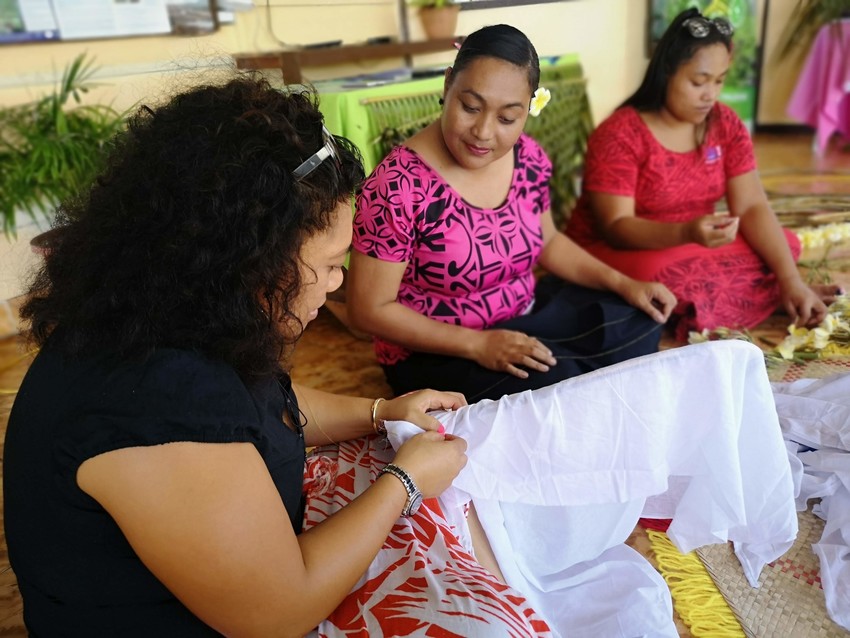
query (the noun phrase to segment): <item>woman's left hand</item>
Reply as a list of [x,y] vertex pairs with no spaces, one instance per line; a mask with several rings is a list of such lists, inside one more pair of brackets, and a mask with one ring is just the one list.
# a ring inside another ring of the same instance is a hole
[[638,309],[642,310],[659,323],[665,323],[677,304],[677,300],[674,294],[663,284],[659,282],[650,282],[634,280],[630,280],[623,290],[618,291],[627,302]]
[[426,413],[430,410],[454,410],[468,404],[463,394],[455,392],[442,392],[428,389],[408,393],[396,398],[381,402],[378,406],[376,417],[383,420],[392,420],[407,421],[427,430],[440,431],[441,425],[438,420]]
[[814,291],[799,278],[797,278],[788,283],[781,284],[781,304],[797,326],[813,327],[819,325],[823,320],[827,313],[826,305]]

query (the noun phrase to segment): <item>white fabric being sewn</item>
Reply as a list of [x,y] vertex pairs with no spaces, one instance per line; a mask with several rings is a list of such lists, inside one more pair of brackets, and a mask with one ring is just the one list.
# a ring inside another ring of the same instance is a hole
[[[673,519],[667,534],[683,553],[706,544],[732,541],[748,581],[756,587],[761,568],[791,547],[797,532],[793,481],[761,350],[742,341],[719,341],[683,347],[627,361],[544,388],[477,403],[453,412],[433,412],[449,432],[467,440],[469,462],[440,501],[448,518],[462,526],[461,505],[472,500],[508,584],[523,593],[560,636],[676,636],[668,589],[653,567],[624,544],[640,516]],[[408,423],[387,423],[391,443],[396,447],[420,430]]]

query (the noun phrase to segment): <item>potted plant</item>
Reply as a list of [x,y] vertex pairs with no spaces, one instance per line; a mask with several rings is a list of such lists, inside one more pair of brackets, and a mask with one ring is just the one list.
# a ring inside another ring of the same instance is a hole
[[[37,266],[39,253],[49,249],[51,231],[44,232],[50,225],[54,210],[58,203],[82,191],[99,171],[105,160],[104,147],[125,122],[125,114],[103,104],[82,105],[82,95],[95,85],[91,81],[95,69],[85,55],[80,55],[67,66],[58,85],[48,94],[32,102],[13,106],[0,106],[0,216],[4,237],[0,237],[0,313],[11,308],[7,301],[19,298],[25,291],[29,276]],[[4,330],[16,330],[13,320],[9,327],[0,324],[0,336],[5,336]]]
[[66,67],[60,82],[52,92],[31,103],[0,108],[0,218],[7,239],[15,239],[20,222],[18,218],[22,213],[35,220],[45,215],[49,218],[54,207],[62,200],[77,193],[91,181],[101,168],[104,158],[104,147],[125,122],[125,114],[105,104],[83,105],[81,96],[93,87],[91,79],[96,69],[83,53]]
[[427,39],[435,39],[450,38],[455,35],[460,5],[451,0],[410,0],[410,5],[419,8],[419,14]]
[[807,53],[819,30],[824,26],[831,23],[835,23],[842,18],[850,18],[850,0],[798,0],[789,19],[780,37],[780,43],[777,50],[779,59],[783,59],[794,53],[800,57]]

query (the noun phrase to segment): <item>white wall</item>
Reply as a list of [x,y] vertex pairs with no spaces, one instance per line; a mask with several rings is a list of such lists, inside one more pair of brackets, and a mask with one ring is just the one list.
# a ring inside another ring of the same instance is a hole
[[793,55],[780,62],[777,57],[777,50],[780,36],[791,15],[797,0],[771,0],[767,13],[767,21],[762,40],[764,45],[762,71],[759,88],[759,101],[757,120],[761,125],[786,124],[800,124],[787,116],[785,111],[805,59],[805,55]]
[[[37,265],[39,257],[31,250],[29,243],[32,238],[49,227],[47,220],[41,220],[41,226],[22,213],[18,218],[19,227],[16,238],[6,238],[0,232],[0,301],[9,299],[20,295],[24,289],[24,280],[29,272]],[[6,312],[0,307],[0,326],[3,325],[2,316]],[[4,335],[0,330],[0,337]]]

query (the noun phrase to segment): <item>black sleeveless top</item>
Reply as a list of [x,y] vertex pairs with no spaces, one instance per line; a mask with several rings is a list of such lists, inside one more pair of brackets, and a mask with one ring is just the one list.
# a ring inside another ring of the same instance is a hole
[[185,351],[161,349],[142,363],[127,363],[105,356],[71,359],[44,348],[36,358],[23,381],[10,415],[6,439],[3,482],[6,537],[11,565],[17,577],[24,604],[24,620],[32,636],[205,636],[218,634],[195,617],[146,569],[106,510],[76,486],[76,472],[83,461],[101,453],[122,448],[176,442],[251,442],[257,447],[279,491],[296,533],[300,533],[303,510],[302,488],[305,451],[303,436],[282,424],[283,410],[297,411],[287,378],[262,380],[248,388],[231,367]]

